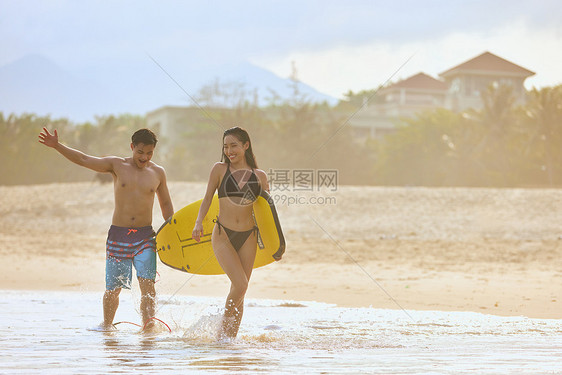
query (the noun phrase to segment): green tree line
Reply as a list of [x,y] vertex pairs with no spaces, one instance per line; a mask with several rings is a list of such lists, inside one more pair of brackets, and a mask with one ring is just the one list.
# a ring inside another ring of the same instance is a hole
[[[490,88],[482,94],[483,105],[481,109],[457,113],[442,109],[420,113],[414,118],[398,120],[395,132],[383,138],[371,139],[357,137],[346,119],[364,103],[363,97],[372,93],[347,94],[349,100],[334,106],[312,103],[299,93],[296,84],[293,99],[282,101],[277,99],[267,106],[261,107],[247,98],[247,94],[237,86],[235,94],[221,87],[221,100],[236,104],[227,109],[210,107],[217,101],[216,92],[207,87],[199,100],[204,109],[176,130],[169,140],[162,136],[153,160],[165,167],[171,180],[205,181],[213,163],[220,159],[222,144],[222,130],[238,125],[249,130],[259,167],[267,171],[278,169],[294,170],[319,169],[338,170],[339,184],[374,185],[474,186],[562,186],[562,86],[534,89],[528,93],[528,100],[523,104],[516,103],[510,89],[502,86]],[[130,156],[130,136],[137,129],[146,126],[145,117],[129,115],[99,117],[92,123],[74,124],[65,119],[55,119],[28,114],[18,116],[0,114],[0,141],[8,162],[1,165],[0,184],[5,185],[81,181],[93,180],[94,173],[70,163],[57,153],[38,143],[37,137],[42,127],[57,128],[61,142],[95,156],[113,155]]]
[[404,119],[395,133],[373,143],[372,147],[377,156],[370,174],[374,179],[373,183],[387,185],[466,186],[562,186],[562,86],[530,90],[526,104],[517,104],[510,88],[505,86],[490,87],[482,95],[483,107],[479,110],[472,110],[456,113],[443,109],[422,113],[411,119]]
[[95,123],[73,124],[66,119],[52,119],[48,116],[38,116],[33,114],[11,115],[6,116],[0,112],[0,148],[4,150],[5,162],[1,165],[0,185],[13,185],[84,181],[93,180],[95,173],[66,161],[61,155],[38,142],[38,136],[44,126],[52,132],[56,128],[61,142],[89,154],[97,156],[114,155],[129,155],[130,136],[134,130],[145,126],[145,119],[140,116],[123,115],[118,117],[110,116],[97,118]]

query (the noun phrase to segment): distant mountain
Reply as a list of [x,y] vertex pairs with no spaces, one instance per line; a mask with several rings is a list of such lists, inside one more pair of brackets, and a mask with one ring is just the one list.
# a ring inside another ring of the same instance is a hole
[[[266,104],[272,96],[272,90],[282,98],[290,98],[293,91],[290,80],[281,78],[268,71],[246,62],[235,64],[199,64],[190,68],[181,66],[169,67],[162,64],[164,71],[149,57],[130,63],[102,61],[88,66],[64,67],[40,55],[28,55],[14,62],[0,67],[0,110],[6,114],[29,112],[41,115],[49,114],[54,118],[65,117],[76,122],[90,121],[97,115],[120,114],[124,113],[143,114],[165,105],[192,105],[193,103],[186,92],[193,97],[198,98],[201,87],[212,85],[217,81],[223,86],[241,86],[250,101],[257,100],[259,104]],[[336,99],[321,93],[303,83],[299,83],[299,90],[309,101],[336,103]]]

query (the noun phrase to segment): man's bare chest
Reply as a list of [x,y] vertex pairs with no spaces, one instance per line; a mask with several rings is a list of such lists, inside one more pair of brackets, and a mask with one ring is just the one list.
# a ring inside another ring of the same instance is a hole
[[138,171],[124,168],[116,173],[117,177],[115,183],[115,189],[117,193],[130,194],[154,194],[159,186],[159,180],[157,174],[149,170],[144,170]]

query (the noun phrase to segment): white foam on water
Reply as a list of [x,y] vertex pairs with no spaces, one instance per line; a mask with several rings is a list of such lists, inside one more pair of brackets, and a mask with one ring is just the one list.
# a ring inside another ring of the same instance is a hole
[[[162,325],[155,333],[143,334],[138,327],[130,324],[119,324],[116,331],[102,332],[90,329],[97,326],[102,316],[102,293],[18,291],[0,291],[0,343],[0,373],[112,374],[119,373],[165,374],[170,373],[322,373],[417,374],[421,373],[462,374],[484,373],[501,374],[523,373],[542,374],[562,373],[562,320],[545,320],[520,317],[501,317],[469,312],[408,311],[414,321],[402,311],[365,308],[342,308],[324,303],[264,300],[247,300],[238,339],[228,342],[217,342],[216,338],[222,317],[223,298],[176,296],[160,296],[157,317],[170,326],[171,333]],[[138,301],[134,294],[123,291],[115,321],[128,321],[139,324]]]

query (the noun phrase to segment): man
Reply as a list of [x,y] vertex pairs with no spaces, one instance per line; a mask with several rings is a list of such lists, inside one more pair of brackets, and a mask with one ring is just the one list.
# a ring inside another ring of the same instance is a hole
[[152,209],[156,192],[164,220],[174,215],[173,207],[167,186],[165,170],[151,161],[157,141],[155,134],[147,129],[140,129],[133,134],[131,146],[132,156],[124,158],[111,156],[101,158],[88,155],[59,143],[57,129],[52,135],[45,127],[39,136],[39,142],[54,149],[72,162],[95,171],[111,173],[113,177],[115,205],[112,222],[108,235],[106,246],[106,289],[103,300],[104,320],[102,329],[112,329],[113,320],[119,303],[119,295],[122,288],[130,289],[132,276],[132,264],[135,268],[141,292],[141,312],[144,326],[149,327],[154,324],[155,302],[154,280],[156,275],[156,250],[154,232],[152,228]]

